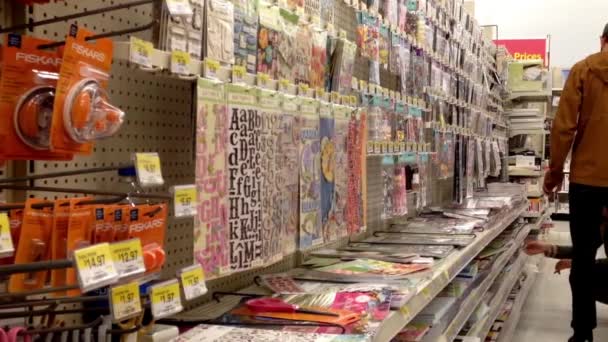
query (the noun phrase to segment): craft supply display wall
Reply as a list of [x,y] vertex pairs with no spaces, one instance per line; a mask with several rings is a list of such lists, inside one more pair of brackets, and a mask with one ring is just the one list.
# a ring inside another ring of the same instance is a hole
[[[164,186],[148,189],[152,192],[167,192],[172,185],[194,184],[196,164],[195,133],[196,126],[196,83],[142,70],[125,61],[114,60],[109,86],[110,96],[115,104],[127,113],[126,121],[119,133],[113,137],[97,144],[91,156],[79,157],[69,162],[38,162],[18,163],[10,168],[22,175],[32,175],[91,167],[114,166],[129,162],[131,154],[135,152],[158,152],[162,163],[162,171],[165,182]],[[163,277],[172,277],[180,269],[194,262],[193,248],[194,232],[193,219],[178,219],[171,217],[166,237],[166,247],[167,261],[163,269]],[[98,33],[103,33],[147,25],[154,21],[153,14],[157,10],[150,4],[77,19],[77,23]],[[33,21],[76,13],[91,11],[106,6],[129,2],[125,0],[87,0],[54,2],[39,6],[27,6],[23,17],[12,17],[13,23]],[[382,168],[382,157],[368,157],[367,162],[367,233],[383,227],[382,212],[384,198],[381,174]],[[234,290],[251,284],[254,276],[261,273],[285,271],[296,266],[300,257],[295,253],[278,260],[267,267],[232,274],[208,282],[209,293],[218,290]],[[32,185],[87,189],[121,190],[125,185],[120,183],[116,171],[92,175],[71,176],[37,181]],[[357,21],[354,9],[341,1],[335,1],[332,16],[335,29],[344,31],[351,42],[356,40]],[[429,166],[432,202],[437,204],[448,202],[452,199],[452,179],[439,180]],[[70,23],[63,22],[34,28],[26,33],[45,38],[60,40],[65,36]],[[382,68],[380,75],[381,87],[398,91],[398,78]],[[369,79],[369,62],[361,57],[357,57],[354,76],[360,79]],[[51,199],[77,195],[52,192],[30,192],[19,196],[33,196]],[[153,28],[133,35],[152,42]],[[8,0],[0,1],[0,18],[7,19]],[[409,194],[408,199],[408,213],[415,213],[415,194]],[[192,308],[210,299],[206,296],[186,304],[186,308]],[[341,238],[330,245],[345,244],[349,238]],[[114,38],[117,42],[128,40],[128,34]],[[328,247],[323,245],[314,248]]]

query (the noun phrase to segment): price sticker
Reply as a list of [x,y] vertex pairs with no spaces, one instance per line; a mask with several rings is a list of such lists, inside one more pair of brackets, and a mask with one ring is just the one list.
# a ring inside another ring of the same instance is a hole
[[114,263],[109,243],[103,243],[79,249],[74,251],[74,258],[81,289],[85,292],[111,284],[118,280],[119,276]]
[[289,90],[290,82],[288,79],[280,79],[278,82],[279,87],[279,91],[287,92]]
[[232,67],[232,82],[235,83],[243,83],[245,78],[246,72],[246,68],[240,65],[236,65]]
[[368,141],[367,144],[367,153],[370,154],[374,154],[375,152],[375,142],[373,141]]
[[181,301],[180,289],[178,279],[173,279],[168,281],[155,285],[150,288],[151,310],[155,319],[163,318],[181,312],[183,308]]
[[174,213],[175,217],[192,217],[196,215],[197,211],[196,205],[197,201],[197,192],[196,187],[193,183],[192,185],[173,186],[174,206]]
[[110,294],[112,317],[115,322],[131,318],[139,314],[142,310],[139,287],[139,283],[135,281],[127,284],[114,286],[110,288]]
[[325,95],[326,92],[325,91],[323,88],[318,88],[315,90],[316,96],[316,98],[319,99],[323,99]]
[[132,62],[149,68],[152,67],[152,55],[154,51],[153,43],[131,36],[130,39],[130,46],[129,50],[130,56],[130,61]]
[[191,58],[190,54],[188,52],[180,51],[172,51],[170,61],[170,72],[181,75],[189,75],[190,73],[188,66],[189,66]]
[[150,153],[135,153],[134,158],[135,164],[138,181],[140,185],[145,186],[161,185],[165,183],[164,182],[161,171],[161,164],[159,155],[155,152]]
[[403,315],[405,319],[409,319],[411,316],[410,310],[408,306],[406,305],[405,305],[400,308],[400,311],[402,315]]
[[166,0],[167,7],[170,14],[174,16],[189,16],[193,14],[193,13],[192,9],[188,0]]
[[201,265],[194,265],[183,269],[179,275],[186,300],[191,300],[201,296],[208,292],[205,281],[204,271]]
[[10,228],[10,222],[7,213],[0,213],[0,257],[6,257],[14,255],[14,246],[11,235]]
[[114,262],[120,278],[124,278],[136,276],[145,273],[146,270],[143,258],[142,247],[139,238],[138,238],[111,243],[110,248]]
[[303,83],[299,83],[301,84],[298,84],[298,95],[303,96],[308,96],[308,92],[310,88],[308,84]]
[[357,96],[351,95],[350,98],[350,102],[351,106],[357,106]]
[[268,74],[264,73],[258,73],[257,76],[257,85],[260,86],[266,86],[269,81],[270,81],[270,77]]
[[205,77],[215,79],[217,78],[217,72],[218,72],[220,68],[220,64],[218,61],[210,59],[205,59],[204,64]]

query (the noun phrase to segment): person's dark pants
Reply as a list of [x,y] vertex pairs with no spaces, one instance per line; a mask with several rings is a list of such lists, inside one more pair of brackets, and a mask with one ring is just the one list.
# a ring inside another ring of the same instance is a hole
[[585,337],[590,335],[596,326],[596,310],[594,294],[594,283],[598,281],[598,275],[594,274],[596,263],[596,257],[597,249],[603,244],[600,229],[600,225],[602,221],[602,210],[608,203],[608,188],[589,186],[571,183],[569,191],[570,215],[570,228],[573,245],[572,268],[570,275],[570,282],[572,293],[572,327],[577,335]]
[[598,259],[595,265],[594,274],[594,283],[593,281],[594,289],[595,299],[600,302],[604,304],[608,304],[608,259]]

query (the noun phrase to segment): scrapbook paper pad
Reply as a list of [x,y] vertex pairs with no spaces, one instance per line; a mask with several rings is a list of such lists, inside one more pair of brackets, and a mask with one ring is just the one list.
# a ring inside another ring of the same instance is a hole
[[336,172],[335,163],[335,122],[332,111],[331,104],[327,103],[321,102],[320,107],[320,117],[321,161],[321,221],[322,225],[324,242],[336,241],[337,237],[337,230],[334,222],[329,219],[334,209],[334,201],[335,179]]
[[228,190],[229,208],[228,212],[229,232],[230,267],[232,271],[244,270],[262,265],[264,261],[262,252],[263,246],[261,191],[262,181],[261,174],[263,154],[259,147],[261,143],[262,120],[257,102],[256,90],[252,87],[227,84],[226,88],[228,103],[228,119]]
[[282,221],[280,234],[281,238],[281,246],[284,257],[294,252],[298,243],[299,219],[299,170],[300,172],[299,159],[300,129],[299,106],[299,98],[289,95],[283,95],[282,110],[279,119],[279,131],[277,151],[275,164],[280,166],[277,176],[284,187],[279,189],[281,216]]
[[372,340],[370,338],[362,335],[346,335],[324,334],[293,332],[274,330],[254,329],[215,325],[200,325],[172,340],[172,342],[187,342],[191,341],[206,342],[222,342],[226,341],[235,342],[261,342],[278,341],[301,342],[367,342]]
[[319,244],[323,242],[323,238],[321,224],[320,190],[321,184],[321,175],[319,121],[319,105],[318,101],[311,99],[303,99],[300,105],[301,118],[300,143],[300,182],[299,186],[300,200],[300,241],[299,243],[300,249],[305,249]]
[[313,30],[312,33],[312,55],[311,59],[310,82],[310,87],[314,89],[319,88],[325,89],[325,79],[327,60],[327,31]]
[[334,129],[335,163],[334,184],[334,196],[332,209],[329,216],[329,221],[334,227],[337,239],[348,235],[346,214],[347,210],[348,186],[348,173],[345,171],[348,170],[348,126],[355,108],[338,105],[334,105],[335,131]]
[[346,210],[347,230],[349,235],[354,235],[360,233],[365,223],[365,215],[364,211],[365,203],[365,198],[361,195],[366,181],[363,176],[363,170],[367,157],[364,143],[366,127],[365,123],[366,118],[363,112],[358,112],[350,118],[348,130],[347,144],[348,176],[347,203]]
[[261,121],[261,131],[259,148],[261,156],[261,170],[259,174],[261,178],[262,208],[262,254],[266,265],[278,261],[284,256],[281,245],[283,221],[283,213],[282,206],[284,190],[283,178],[279,175],[283,168],[290,166],[278,163],[278,138],[280,133],[279,118],[281,111],[281,95],[277,92],[258,89],[258,97]]
[[382,244],[358,243],[352,243],[347,246],[340,249],[340,250],[351,251],[377,251],[387,253],[414,253],[424,257],[444,258],[454,250],[454,246],[444,245],[404,245]]
[[195,217],[194,238],[194,257],[203,266],[207,279],[215,278],[228,270],[228,228],[227,217],[228,199],[226,189],[227,172],[226,149],[226,141],[228,141],[228,117],[223,84],[210,80],[199,78],[197,92],[196,162],[196,184],[198,192],[197,213]]
[[399,277],[400,277],[429,268],[429,265],[394,263],[370,259],[359,259],[347,262],[346,262],[317,269],[317,271],[337,274],[341,275],[364,276]]

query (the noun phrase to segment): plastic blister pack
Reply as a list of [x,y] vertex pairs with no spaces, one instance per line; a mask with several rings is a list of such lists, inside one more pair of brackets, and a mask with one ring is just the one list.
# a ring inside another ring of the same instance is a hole
[[381,170],[383,186],[383,197],[384,201],[381,214],[381,218],[385,220],[393,217],[394,213],[394,199],[393,194],[395,190],[395,170],[394,157],[390,156],[385,156],[382,160],[382,170]]

